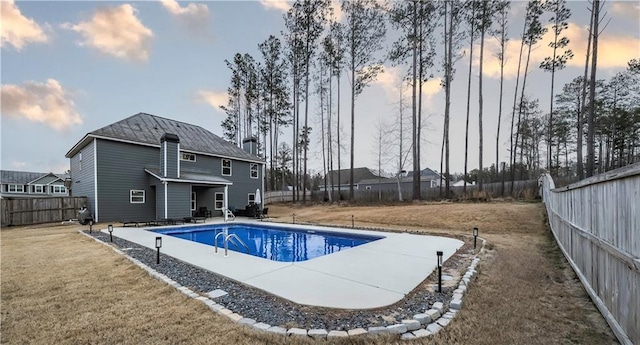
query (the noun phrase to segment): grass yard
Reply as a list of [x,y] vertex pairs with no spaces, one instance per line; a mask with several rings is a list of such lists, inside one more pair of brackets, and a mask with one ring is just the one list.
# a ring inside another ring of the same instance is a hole
[[[311,339],[285,338],[243,328],[212,312],[203,303],[189,298],[154,278],[107,247],[75,232],[83,226],[41,226],[1,229],[1,344],[76,344],[81,343],[178,344],[284,344],[315,343]],[[463,309],[446,329],[434,336],[411,342],[401,342],[392,337],[338,339],[331,343],[352,344],[426,343],[435,344],[616,344],[615,337],[586,294],[545,227],[544,209],[539,203],[425,204],[400,206],[353,207],[339,206],[301,206],[269,205],[269,214],[277,221],[290,222],[294,212],[298,222],[351,225],[351,214],[357,226],[418,231],[434,234],[471,234],[471,227],[478,226],[482,237],[489,241],[489,250],[480,261],[479,276],[465,297]]]

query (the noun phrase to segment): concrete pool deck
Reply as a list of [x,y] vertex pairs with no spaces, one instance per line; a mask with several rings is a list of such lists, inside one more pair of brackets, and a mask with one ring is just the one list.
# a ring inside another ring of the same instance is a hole
[[[155,250],[155,236],[162,236],[161,253],[292,301],[299,304],[346,309],[367,309],[387,306],[400,300],[437,268],[436,251],[442,250],[445,262],[464,244],[459,240],[442,237],[315,226],[267,223],[284,229],[301,228],[335,232],[377,235],[385,238],[348,249],[302,262],[277,262],[230,250],[228,257],[224,257],[224,248],[219,248],[218,254],[213,254],[215,249],[211,246],[149,231],[162,229],[166,227],[140,228],[114,228],[112,235]],[[249,219],[233,221],[228,224],[254,223],[259,222]],[[224,223],[209,219],[205,226]]]

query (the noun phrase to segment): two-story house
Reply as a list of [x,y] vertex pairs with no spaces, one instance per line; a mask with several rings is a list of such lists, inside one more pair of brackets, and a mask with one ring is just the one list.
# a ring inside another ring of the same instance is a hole
[[3,198],[20,198],[62,196],[68,196],[68,191],[65,185],[65,180],[68,176],[61,174],[34,172],[16,171],[2,170],[0,173],[0,180],[1,184],[0,195]]
[[221,138],[199,126],[144,113],[140,113],[88,133],[66,153],[66,157],[70,159],[71,190],[74,196],[86,196],[88,201],[87,207],[96,221],[145,221],[169,218],[189,217],[202,207],[212,211],[214,216],[226,215],[225,209],[241,209],[254,202],[257,190],[263,191],[264,162],[256,154],[256,139],[245,139],[243,149]]

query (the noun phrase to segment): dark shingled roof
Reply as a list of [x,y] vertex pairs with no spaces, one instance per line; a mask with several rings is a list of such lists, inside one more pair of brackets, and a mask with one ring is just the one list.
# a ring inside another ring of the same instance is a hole
[[189,151],[227,157],[257,161],[262,160],[258,156],[250,154],[233,144],[224,140],[211,132],[199,126],[165,118],[145,113],[139,113],[89,133],[91,135],[154,145],[160,145],[160,139],[166,133],[174,134],[178,136],[181,150]]
[[[377,179],[378,175],[369,169],[370,168],[363,167],[359,168],[354,168],[354,183],[356,184],[363,180],[372,179]],[[349,184],[350,173],[350,169],[342,169],[340,170],[334,170],[327,173],[333,178],[333,182],[337,185],[338,178],[338,174],[340,174],[340,184]],[[385,180],[384,176],[382,179]]]
[[[1,170],[0,173],[1,177],[0,178],[2,184],[27,184],[33,181],[49,174],[50,173],[17,171]],[[51,173],[55,176],[63,180],[69,175],[63,174],[55,174]]]

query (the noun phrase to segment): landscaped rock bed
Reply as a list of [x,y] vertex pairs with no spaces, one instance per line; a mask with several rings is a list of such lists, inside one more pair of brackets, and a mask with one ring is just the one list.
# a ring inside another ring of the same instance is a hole
[[399,324],[404,320],[412,320],[416,314],[424,313],[432,307],[435,302],[441,302],[446,311],[453,296],[453,290],[471,262],[474,250],[472,242],[460,237],[466,243],[443,265],[443,273],[453,278],[443,282],[443,293],[434,292],[434,286],[437,282],[437,270],[401,301],[387,307],[363,310],[344,310],[300,305],[203,269],[198,268],[161,253],[160,264],[156,264],[156,251],[116,237],[113,238],[113,243],[109,243],[109,235],[95,231],[91,232],[85,231],[86,234],[113,246],[131,257],[180,284],[203,296],[214,290],[222,290],[228,294],[211,299],[216,303],[246,318],[252,319],[258,322],[285,328],[319,329],[339,331],[347,331],[359,328],[384,327]]

